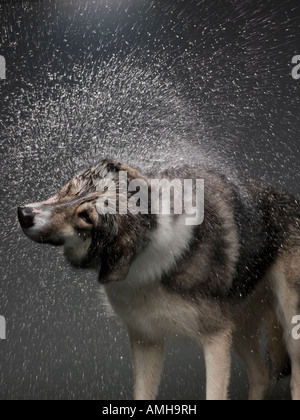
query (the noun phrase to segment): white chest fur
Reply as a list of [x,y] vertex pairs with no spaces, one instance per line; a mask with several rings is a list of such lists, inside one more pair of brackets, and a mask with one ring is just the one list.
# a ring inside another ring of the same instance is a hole
[[127,277],[123,282],[110,284],[105,287],[106,295],[112,307],[128,328],[143,336],[155,339],[160,339],[171,334],[185,334],[190,335],[187,329],[194,329],[197,319],[197,310],[191,305],[178,296],[168,292],[159,284],[163,275],[169,272],[176,264],[178,260],[188,248],[193,234],[193,227],[184,225],[179,217],[175,220],[168,216],[160,216],[157,230],[153,233],[150,244],[134,261]]
[[146,285],[160,280],[164,274],[168,273],[176,264],[178,260],[188,248],[192,238],[193,230],[193,226],[186,226],[184,222],[184,217],[179,217],[175,219],[169,216],[160,216],[158,219],[158,228],[154,231],[149,245],[136,259],[131,266],[126,281],[133,286]]

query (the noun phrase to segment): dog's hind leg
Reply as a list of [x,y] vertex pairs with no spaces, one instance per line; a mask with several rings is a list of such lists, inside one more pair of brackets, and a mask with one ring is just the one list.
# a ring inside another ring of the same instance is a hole
[[270,315],[270,318],[268,324],[268,333],[269,337],[268,344],[268,357],[270,366],[271,374],[273,380],[278,381],[282,378],[287,377],[291,375],[291,363],[290,358],[288,354],[286,345],[284,337],[284,332],[281,324],[278,320],[274,309]]
[[270,376],[268,371],[265,365],[261,354],[259,340],[256,335],[248,336],[238,337],[235,341],[234,345],[235,349],[238,354],[244,361],[246,365],[248,373],[250,386],[249,397],[249,401],[259,401],[264,399],[270,383]]
[[205,341],[203,344],[206,366],[207,376],[207,387],[206,392],[208,401],[217,400],[228,400],[228,393],[231,369],[231,359],[232,337],[231,331],[227,332],[224,332]]
[[264,324],[269,318],[270,312],[272,309],[272,294],[270,297],[269,280],[266,276],[247,299],[232,312],[235,320],[235,328],[233,345],[235,350],[245,363],[247,368],[250,388],[249,393],[249,400],[263,400],[270,383],[270,375],[265,365],[260,348],[260,344],[262,336],[262,329]]
[[134,400],[155,400],[157,395],[164,361],[165,347],[165,341],[155,342],[151,342],[138,337],[133,333],[129,333],[130,337],[132,358],[134,374]]

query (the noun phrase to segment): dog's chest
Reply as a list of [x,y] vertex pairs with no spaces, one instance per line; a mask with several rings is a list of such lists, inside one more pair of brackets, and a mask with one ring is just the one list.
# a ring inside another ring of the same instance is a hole
[[133,262],[127,275],[126,282],[132,285],[133,287],[149,285],[161,280],[164,274],[168,274],[176,265],[184,253],[188,249],[193,236],[193,227],[184,225],[183,220],[179,218],[176,220],[169,216],[161,216],[158,220],[158,228],[152,234],[149,244],[144,251],[139,254]]
[[185,226],[180,218],[176,220],[168,216],[159,218],[158,227],[152,235],[148,246],[135,260],[132,264],[126,279],[122,282],[107,284],[105,288],[108,299],[115,312],[122,320],[128,328],[145,337],[159,339],[176,334],[187,334],[188,325],[195,325],[197,313],[193,305],[174,293],[167,291],[160,282],[164,274],[168,274],[176,265],[184,253],[189,247],[193,234],[193,227]]
[[182,334],[186,334],[190,335],[188,330],[197,322],[197,310],[178,296],[168,293],[163,287],[156,283],[155,284],[142,287],[134,288],[123,283],[115,283],[105,287],[107,297],[116,314],[120,317],[128,329],[144,337],[150,338],[154,340],[161,339],[171,335]]

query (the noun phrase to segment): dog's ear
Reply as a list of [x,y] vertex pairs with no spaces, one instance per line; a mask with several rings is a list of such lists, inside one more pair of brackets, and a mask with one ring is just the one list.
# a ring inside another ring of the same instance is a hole
[[111,173],[118,173],[121,169],[121,163],[113,161],[111,161],[107,163],[107,171]]

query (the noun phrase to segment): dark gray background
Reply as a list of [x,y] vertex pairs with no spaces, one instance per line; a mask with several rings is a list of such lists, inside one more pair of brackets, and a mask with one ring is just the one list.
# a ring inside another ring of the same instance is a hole
[[[128,341],[125,332],[115,319],[106,315],[99,296],[96,277],[70,269],[56,250],[34,244],[24,237],[17,223],[16,210],[18,205],[47,198],[83,167],[103,156],[111,155],[148,167],[158,161],[162,167],[192,160],[212,163],[244,178],[261,179],[284,188],[300,198],[299,173],[299,82],[292,78],[292,57],[300,53],[299,30],[300,14],[299,1],[249,0],[174,0],[59,0],[19,1],[0,1],[0,53],[7,59],[7,81],[0,80],[0,177],[1,181],[0,312],[7,320],[7,341],[0,341],[0,399],[130,399],[132,383]],[[197,399],[205,396],[205,375],[201,351],[190,341],[176,340],[170,343],[159,399]],[[242,363],[234,359],[231,398],[240,399],[247,397],[247,380]],[[270,389],[269,399],[289,399],[288,380]]]

